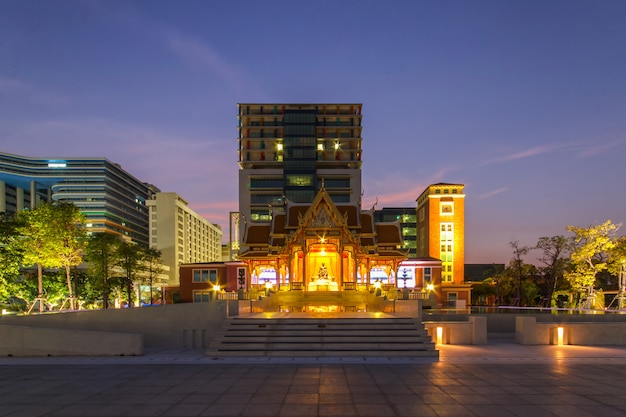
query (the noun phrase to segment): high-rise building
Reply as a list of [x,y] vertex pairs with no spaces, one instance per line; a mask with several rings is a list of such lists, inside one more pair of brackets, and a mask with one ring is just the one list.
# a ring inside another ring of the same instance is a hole
[[293,203],[311,203],[323,185],[331,199],[337,204],[347,203],[360,205],[361,191],[361,110],[362,104],[244,104],[238,104],[239,205],[240,224],[270,221],[274,212],[283,212],[287,200]]
[[223,233],[219,225],[212,224],[188,207],[188,203],[177,194],[173,192],[158,192],[147,203],[150,216],[150,246],[160,251],[163,264],[169,266],[169,278],[168,285],[179,285],[179,266],[184,263],[214,262],[222,261],[222,237]]
[[0,153],[0,212],[12,213],[28,208],[34,208],[40,201],[61,201],[74,203],[87,218],[87,234],[102,232],[115,234],[146,247],[149,241],[148,222],[148,209],[145,204],[158,189],[137,179],[116,164],[104,158],[34,158]]
[[396,207],[394,208],[383,208],[374,212],[374,218],[376,222],[399,222],[403,241],[403,249],[408,251],[409,258],[416,258],[416,207]]

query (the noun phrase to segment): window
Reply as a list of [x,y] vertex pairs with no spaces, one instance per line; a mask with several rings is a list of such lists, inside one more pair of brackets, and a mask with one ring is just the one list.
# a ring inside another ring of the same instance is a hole
[[196,290],[194,291],[193,292],[193,302],[207,302],[211,300],[212,299],[212,295],[211,291],[203,290]]
[[208,282],[209,277],[208,270],[193,270],[193,282],[196,283]]
[[217,283],[217,269],[194,269],[193,272],[193,283],[203,283],[210,282],[214,284]]
[[453,213],[453,203],[447,202],[444,202],[440,203],[440,214],[445,215],[452,215]]
[[423,279],[425,284],[428,284],[432,282],[432,272],[431,268],[428,267],[423,269]]

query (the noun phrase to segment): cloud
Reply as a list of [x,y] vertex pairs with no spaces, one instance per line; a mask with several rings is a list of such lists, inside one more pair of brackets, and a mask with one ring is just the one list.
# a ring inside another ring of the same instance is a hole
[[[12,133],[4,138],[3,151],[31,157],[104,157],[115,163],[119,164],[132,175],[142,181],[154,184],[162,190],[177,192],[187,201],[206,199],[217,201],[236,198],[237,171],[233,169],[235,165],[236,155],[232,147],[223,145],[232,142],[232,138],[186,136],[177,132],[171,132],[99,118],[50,120],[9,127]],[[64,150],[62,155],[58,155],[60,149]],[[24,153],[24,149],[30,149],[29,153]]]
[[394,206],[397,207],[411,206],[416,206],[416,201],[420,194],[430,185],[446,181],[450,174],[459,170],[455,167],[445,167],[435,172],[427,178],[416,181],[406,175],[406,172],[388,173],[378,174],[383,176],[372,179],[368,184],[373,184],[365,189],[364,198],[362,205],[363,208],[369,208],[375,204],[377,209]]
[[47,106],[54,107],[67,104],[71,101],[68,96],[48,91],[35,86],[35,85],[17,78],[4,77],[0,75],[0,95],[2,94],[25,99],[30,102]]
[[626,143],[626,139],[621,139],[598,145],[591,145],[584,147],[578,148],[580,151],[578,156],[582,158],[587,158],[592,157],[606,153],[611,151],[614,149],[624,145]]
[[626,143],[626,139],[619,139],[603,143],[603,138],[595,138],[591,139],[587,139],[575,142],[545,145],[537,146],[510,154],[501,156],[484,162],[481,166],[499,164],[555,152],[572,152],[581,158],[587,158],[592,157],[609,152],[618,147],[622,146]]
[[178,57],[189,64],[202,70],[209,70],[234,86],[238,85],[238,81],[242,78],[240,71],[229,64],[212,48],[207,44],[202,42],[198,39],[194,39],[190,37],[172,33],[166,33],[166,44]]
[[92,6],[99,16],[109,16],[109,22],[120,25],[127,31],[135,35],[146,37],[161,44],[182,61],[191,67],[203,71],[208,71],[230,86],[242,91],[241,81],[244,77],[243,71],[228,62],[205,40],[186,34],[182,29],[168,23],[149,17],[128,3],[113,3],[101,2]]
[[508,189],[509,188],[503,187],[480,195],[475,198],[478,200],[483,200],[488,199],[497,195],[508,191]]
[[485,161],[482,165],[486,165],[499,164],[512,161],[531,157],[548,153],[553,152],[559,149],[561,147],[558,145],[541,145],[543,146],[538,146],[525,150],[517,152],[507,155],[500,156],[500,157]]

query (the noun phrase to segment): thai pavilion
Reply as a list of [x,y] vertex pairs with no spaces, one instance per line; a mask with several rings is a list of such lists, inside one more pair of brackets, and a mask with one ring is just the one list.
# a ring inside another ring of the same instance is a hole
[[[361,289],[380,284],[388,287],[397,286],[398,270],[402,262],[407,260],[408,252],[402,248],[402,238],[399,222],[375,223],[373,210],[361,210],[359,206],[348,204],[334,204],[323,184],[312,203],[294,203],[287,201],[283,210],[273,214],[271,222],[246,225],[239,256],[248,268],[248,284],[252,287],[270,286],[276,290],[335,291]],[[431,258],[423,261],[419,267],[413,261],[411,273],[422,278],[422,288],[424,264],[440,269],[441,261]],[[440,273],[429,276],[430,281],[440,277]]]

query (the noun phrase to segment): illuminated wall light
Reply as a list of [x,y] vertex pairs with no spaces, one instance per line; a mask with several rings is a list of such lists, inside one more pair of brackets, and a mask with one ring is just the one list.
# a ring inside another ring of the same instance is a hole
[[317,150],[320,151],[324,151],[324,144],[320,143],[317,146]]
[[443,327],[436,327],[436,344],[443,344]]
[[337,150],[339,150],[340,146],[340,145],[337,141],[334,145],[334,149]]
[[561,345],[560,346],[564,344],[564,328],[562,327],[557,327],[557,345]]
[[278,151],[282,151],[283,149],[283,145],[282,143],[278,143],[277,145],[277,149]]

